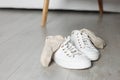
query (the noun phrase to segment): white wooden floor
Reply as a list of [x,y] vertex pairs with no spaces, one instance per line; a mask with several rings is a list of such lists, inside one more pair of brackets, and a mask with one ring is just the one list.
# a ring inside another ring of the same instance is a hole
[[[62,11],[50,11],[48,19],[48,24],[45,29],[40,26],[41,16],[41,11],[35,10],[16,10],[4,9],[0,9],[0,80],[120,80],[120,14],[116,13],[105,13],[103,17],[104,18],[100,17],[98,13],[94,13],[90,12],[89,13],[85,12]],[[49,68],[43,68],[40,63],[39,61],[41,52],[44,44],[44,40],[47,35],[55,35],[60,34],[64,36],[65,36],[69,35],[72,30],[76,29],[80,29],[83,28],[87,28],[93,31],[98,35],[100,36],[106,41],[107,45],[105,49],[104,50],[100,50],[101,52],[101,57],[99,61],[95,62],[93,62],[93,66],[89,69],[85,70],[71,70],[63,69],[53,62]]]

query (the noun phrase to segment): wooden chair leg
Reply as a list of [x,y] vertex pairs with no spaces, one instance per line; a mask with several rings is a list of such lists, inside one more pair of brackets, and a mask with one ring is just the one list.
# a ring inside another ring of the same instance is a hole
[[103,13],[103,0],[98,0],[99,10],[101,16]]
[[44,0],[44,3],[42,15],[42,21],[41,26],[43,26],[43,28],[46,24],[48,12],[49,2],[49,0]]

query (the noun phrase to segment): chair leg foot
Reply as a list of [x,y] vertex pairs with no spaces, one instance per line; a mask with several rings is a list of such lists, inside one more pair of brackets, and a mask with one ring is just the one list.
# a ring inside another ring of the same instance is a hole
[[103,0],[98,0],[99,9],[100,15],[103,15]]

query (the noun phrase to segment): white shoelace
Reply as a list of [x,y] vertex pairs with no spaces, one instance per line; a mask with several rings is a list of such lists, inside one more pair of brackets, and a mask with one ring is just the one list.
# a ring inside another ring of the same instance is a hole
[[76,57],[74,56],[80,54],[73,44],[70,42],[70,37],[69,35],[66,39],[66,40],[63,45],[62,50],[63,48],[64,54],[65,52],[67,56],[72,57]]
[[82,33],[82,39],[85,46],[85,47],[89,48],[93,48],[92,45],[92,43],[91,43],[89,38],[86,33]]
[[[91,43],[89,38],[86,33],[77,33],[76,35],[78,43],[81,49],[82,48],[86,48],[84,47],[90,48],[94,48],[92,47],[91,47]],[[73,34],[74,34],[74,33],[73,32]]]

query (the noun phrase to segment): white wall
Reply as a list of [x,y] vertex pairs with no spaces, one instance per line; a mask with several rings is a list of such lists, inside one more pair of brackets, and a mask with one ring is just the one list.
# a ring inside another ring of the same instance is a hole
[[[49,8],[52,9],[66,9],[81,10],[98,10],[97,0],[50,0],[50,4]],[[19,8],[32,8],[41,9],[43,6],[43,1],[45,0],[0,0],[0,7],[4,7]],[[104,10],[107,11],[120,12],[120,0],[103,0],[104,4]]]

